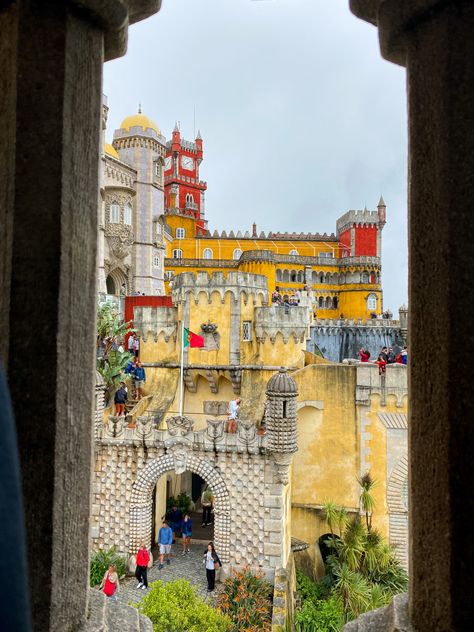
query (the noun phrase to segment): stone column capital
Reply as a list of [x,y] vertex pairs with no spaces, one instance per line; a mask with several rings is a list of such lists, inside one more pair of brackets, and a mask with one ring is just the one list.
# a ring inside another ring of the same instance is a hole
[[350,9],[358,17],[377,26],[379,30],[379,38],[382,57],[399,65],[406,66],[406,43],[408,35],[413,31],[417,24],[429,19],[446,6],[460,5],[463,0],[350,0]]
[[108,61],[121,56],[125,54],[127,47],[129,25],[147,18],[160,10],[161,6],[161,0],[69,0],[70,4],[74,6],[84,15],[99,26],[104,32],[104,60]]

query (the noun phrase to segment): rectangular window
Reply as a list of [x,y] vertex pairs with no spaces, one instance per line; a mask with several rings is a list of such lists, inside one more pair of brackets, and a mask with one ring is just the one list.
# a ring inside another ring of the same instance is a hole
[[251,341],[252,339],[252,321],[243,321],[242,328],[242,333],[243,341]]
[[153,266],[159,268],[161,267],[160,257],[155,255],[153,257]]
[[321,251],[323,252],[319,252],[318,255],[321,258],[333,258],[333,254],[332,251]]

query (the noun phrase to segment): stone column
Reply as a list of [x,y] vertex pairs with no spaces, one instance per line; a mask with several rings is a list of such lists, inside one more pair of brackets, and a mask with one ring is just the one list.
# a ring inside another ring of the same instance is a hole
[[125,53],[128,24],[158,10],[159,0],[43,2],[39,0],[8,1],[0,3],[0,124],[3,136],[0,152],[0,226],[1,289],[0,296],[1,355],[7,371],[17,429],[21,467],[27,539],[28,577],[34,630],[77,630],[84,623],[87,603],[89,524],[89,494],[93,408],[96,276],[97,213],[102,71],[103,61]]
[[351,8],[356,15],[378,25],[383,56],[393,62],[406,65],[409,119],[409,272],[410,407],[409,428],[410,464],[410,580],[409,606],[411,622],[419,632],[435,630],[466,630],[472,626],[472,569],[474,565],[474,549],[470,527],[474,505],[474,470],[471,463],[474,450],[474,404],[470,363],[474,350],[471,316],[474,302],[474,243],[470,236],[474,229],[474,69],[474,6],[472,2],[441,0],[351,0]]

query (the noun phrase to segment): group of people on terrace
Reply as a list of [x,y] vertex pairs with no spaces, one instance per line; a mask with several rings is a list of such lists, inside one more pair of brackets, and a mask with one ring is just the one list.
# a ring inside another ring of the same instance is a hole
[[295,292],[290,295],[286,294],[282,294],[278,285],[273,292],[271,297],[272,305],[281,306],[285,307],[287,309],[292,306],[298,306],[301,298],[301,294],[299,290],[295,290]]
[[[399,353],[395,353],[393,348],[384,346],[381,350],[377,357],[376,363],[379,367],[379,375],[385,375],[386,365],[395,363],[407,365],[408,361],[408,355],[407,348],[405,345]],[[370,362],[370,351],[362,346],[358,353],[361,362]]]

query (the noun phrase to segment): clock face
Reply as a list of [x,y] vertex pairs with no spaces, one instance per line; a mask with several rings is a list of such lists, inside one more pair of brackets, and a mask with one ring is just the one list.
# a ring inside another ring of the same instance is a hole
[[172,158],[171,156],[167,156],[165,160],[165,170],[169,170],[171,168],[172,164]]
[[194,161],[192,157],[186,156],[182,156],[181,159],[181,165],[183,169],[189,170],[193,170],[194,168]]

